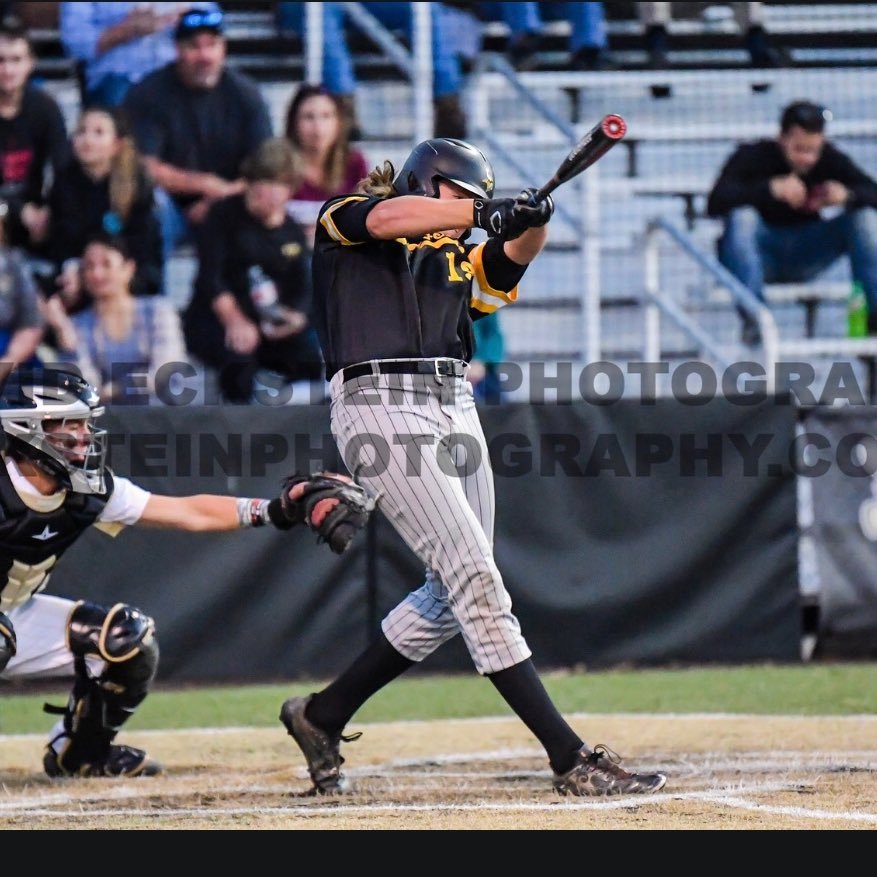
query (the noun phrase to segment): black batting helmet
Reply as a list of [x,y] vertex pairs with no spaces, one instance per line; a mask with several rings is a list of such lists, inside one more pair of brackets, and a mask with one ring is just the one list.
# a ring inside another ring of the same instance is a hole
[[476,197],[491,199],[494,189],[494,173],[490,162],[478,148],[462,140],[447,138],[437,138],[421,142],[411,152],[393,182],[394,190],[401,195],[425,195],[429,197],[438,197],[437,180],[442,179],[459,186]]

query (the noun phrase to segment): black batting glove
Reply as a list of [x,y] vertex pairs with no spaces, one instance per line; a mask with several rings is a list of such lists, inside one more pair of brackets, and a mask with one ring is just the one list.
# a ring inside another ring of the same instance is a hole
[[524,222],[527,228],[541,227],[548,223],[554,213],[554,202],[550,195],[545,196],[542,200],[536,201],[535,196],[538,190],[534,187],[529,187],[521,191],[515,200],[514,215],[520,221]]
[[490,237],[498,237],[504,240],[510,240],[519,236],[526,230],[527,226],[521,215],[515,215],[516,199],[506,198],[489,200],[480,198],[473,201],[473,226],[485,230]]

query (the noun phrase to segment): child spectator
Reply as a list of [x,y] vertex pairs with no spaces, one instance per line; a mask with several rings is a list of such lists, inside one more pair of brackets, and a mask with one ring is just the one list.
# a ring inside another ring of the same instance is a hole
[[312,244],[317,216],[322,203],[337,195],[353,192],[358,184],[369,172],[364,154],[350,144],[349,135],[337,98],[320,85],[302,84],[290,102],[286,116],[285,135],[298,152],[302,165],[302,180],[293,192],[289,207],[289,214],[304,227]]
[[220,390],[225,401],[244,405],[252,400],[259,370],[275,372],[285,382],[321,380],[324,370],[317,337],[310,323],[311,293],[310,252],[303,228],[286,213],[289,199],[302,180],[296,151],[284,137],[266,139],[242,164],[245,191],[218,201],[210,210],[198,254],[199,264],[193,295],[183,318],[188,350],[208,366],[218,370]]
[[74,362],[85,379],[100,389],[101,397],[108,402],[132,402],[154,392],[156,375],[162,365],[188,361],[178,313],[169,300],[163,296],[134,297],[130,289],[137,267],[123,239],[103,232],[93,237],[85,248],[82,260],[82,284],[92,304],[74,315],[68,315],[57,296],[51,297],[46,304],[47,317],[55,333],[60,360]]

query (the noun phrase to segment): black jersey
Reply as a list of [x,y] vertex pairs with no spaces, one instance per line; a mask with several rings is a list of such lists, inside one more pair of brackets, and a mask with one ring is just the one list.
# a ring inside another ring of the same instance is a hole
[[501,241],[494,239],[471,245],[438,233],[416,240],[378,240],[366,229],[366,217],[381,200],[361,195],[347,195],[327,201],[321,210],[315,237],[313,262],[314,318],[327,366],[327,379],[346,365],[376,359],[448,357],[470,361],[474,348],[472,321],[517,299],[517,285],[526,268],[506,258]]
[[299,224],[287,215],[276,228],[268,228],[246,209],[244,194],[239,194],[217,201],[211,208],[205,222],[205,233],[198,252],[199,263],[193,295],[187,309],[188,322],[215,319],[211,304],[220,293],[231,292],[241,309],[253,322],[258,322],[259,316],[250,296],[248,272],[252,266],[259,266],[276,284],[280,302],[288,307],[309,313],[311,302],[310,254],[304,232]]
[[5,465],[0,458],[0,611],[8,611],[45,587],[52,569],[60,557],[99,516],[113,492],[113,481],[110,471],[105,471],[106,489],[105,494],[85,494],[69,491],[63,503],[53,511],[39,512],[27,506],[16,491]]

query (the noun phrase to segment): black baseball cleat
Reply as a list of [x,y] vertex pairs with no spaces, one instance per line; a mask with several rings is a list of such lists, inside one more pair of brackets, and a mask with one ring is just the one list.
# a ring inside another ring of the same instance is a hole
[[349,790],[349,784],[340,769],[345,760],[340,754],[340,743],[352,741],[361,737],[360,733],[345,736],[341,734],[330,736],[309,721],[305,715],[305,710],[313,695],[305,697],[295,697],[287,699],[282,706],[279,718],[298,745],[306,759],[308,771],[314,786],[313,793],[328,795],[342,794]]
[[647,794],[659,791],[666,784],[666,776],[662,774],[637,774],[628,772],[619,766],[620,757],[605,745],[599,743],[592,752],[586,745],[577,754],[575,764],[570,770],[562,774],[555,774],[553,784],[555,791],[562,795],[587,796],[608,796],[630,794]]
[[67,758],[67,751],[57,753],[51,744],[46,749],[43,760],[43,766],[46,774],[51,778],[70,777],[123,777],[156,776],[163,772],[162,766],[156,762],[149,759],[146,752],[140,749],[125,745],[111,745],[105,757],[88,761]]

